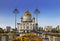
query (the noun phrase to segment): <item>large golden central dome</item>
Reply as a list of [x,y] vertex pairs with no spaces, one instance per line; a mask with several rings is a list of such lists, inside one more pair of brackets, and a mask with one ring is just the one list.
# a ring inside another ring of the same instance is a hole
[[31,16],[30,12],[27,10],[24,15],[25,16]]

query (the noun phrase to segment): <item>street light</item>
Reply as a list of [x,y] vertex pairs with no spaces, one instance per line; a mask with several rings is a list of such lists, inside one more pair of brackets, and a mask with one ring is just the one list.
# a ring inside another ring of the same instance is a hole
[[17,17],[16,19],[18,13],[19,13],[18,9],[16,7],[13,11],[13,12],[15,15],[15,31],[16,29],[16,21]]
[[35,9],[34,13],[36,14],[36,23],[38,23],[38,14],[40,13],[39,9]]

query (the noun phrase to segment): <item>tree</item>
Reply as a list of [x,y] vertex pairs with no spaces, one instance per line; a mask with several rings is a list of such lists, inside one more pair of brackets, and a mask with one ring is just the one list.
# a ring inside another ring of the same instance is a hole
[[15,39],[15,41],[43,41],[43,39],[39,38],[37,35],[33,34],[26,34],[23,36]]
[[3,33],[4,31],[1,27],[0,29],[0,33]]

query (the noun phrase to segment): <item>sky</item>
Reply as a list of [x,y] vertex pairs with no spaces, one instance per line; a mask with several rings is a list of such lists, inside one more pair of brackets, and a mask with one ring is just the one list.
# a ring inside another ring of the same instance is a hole
[[34,11],[37,7],[40,11],[40,12],[38,16],[38,20],[39,26],[43,26],[42,27],[50,25],[49,26],[57,27],[55,26],[60,25],[60,0],[0,0],[0,27],[5,28],[7,26],[12,26],[10,27],[14,28],[14,17],[13,10],[16,8],[18,8],[19,12],[19,14],[17,14],[17,23],[19,23],[21,21],[19,20],[22,15],[23,17],[24,12],[27,10],[29,10],[33,17],[35,17]]

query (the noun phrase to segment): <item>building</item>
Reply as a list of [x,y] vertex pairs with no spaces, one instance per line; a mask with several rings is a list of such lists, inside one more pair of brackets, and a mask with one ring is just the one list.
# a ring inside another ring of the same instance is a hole
[[60,34],[48,34],[49,41],[60,41]]
[[52,31],[52,26],[45,26],[44,31]]
[[60,41],[60,34],[58,33],[45,33],[43,36],[43,40],[46,41]]
[[10,26],[6,26],[6,31],[9,32],[11,31],[11,27]]
[[20,18],[20,23],[17,23],[17,25],[18,29],[17,27],[19,34],[20,32],[20,35],[27,33],[31,33],[30,32],[37,29],[38,28],[38,24],[36,23],[35,22],[35,18],[33,17],[32,16],[28,10],[27,10],[24,15]]
[[16,36],[15,37],[15,33],[0,33],[0,41],[13,41],[13,40]]
[[57,24],[56,31],[60,32],[60,26],[58,25]]

